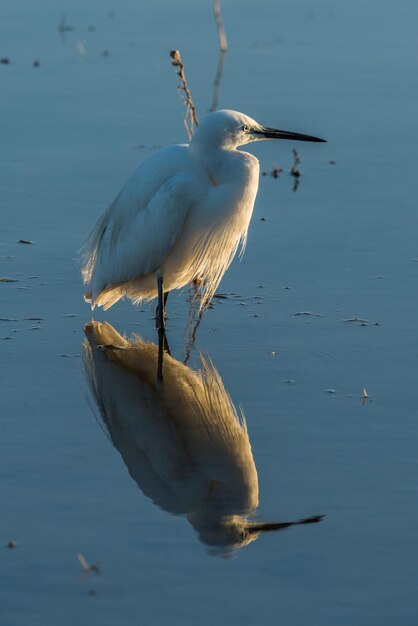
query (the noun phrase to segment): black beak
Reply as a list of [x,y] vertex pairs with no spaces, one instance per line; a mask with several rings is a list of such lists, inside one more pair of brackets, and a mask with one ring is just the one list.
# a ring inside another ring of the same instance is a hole
[[264,138],[269,139],[282,139],[298,141],[319,142],[326,142],[326,140],[316,137],[308,135],[286,131],[284,130],[263,127],[259,130],[253,131],[253,134],[258,135]]
[[288,528],[295,525],[300,525],[316,523],[322,521],[325,516],[323,515],[317,515],[290,522],[286,522],[270,523],[271,522],[250,523],[246,529],[246,533],[252,534],[261,532],[281,530]]

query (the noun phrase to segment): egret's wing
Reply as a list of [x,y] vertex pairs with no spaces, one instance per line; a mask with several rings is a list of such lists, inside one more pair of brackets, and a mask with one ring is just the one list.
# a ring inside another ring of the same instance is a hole
[[86,282],[90,282],[92,287],[92,303],[102,290],[112,285],[131,280],[157,271],[179,236],[187,213],[193,203],[195,187],[193,177],[181,171],[162,182],[151,196],[146,199],[134,182],[126,185],[97,226],[88,247],[83,274]]

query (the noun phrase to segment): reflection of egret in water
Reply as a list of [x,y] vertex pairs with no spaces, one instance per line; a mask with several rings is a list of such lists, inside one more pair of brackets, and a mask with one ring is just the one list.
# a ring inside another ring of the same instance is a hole
[[247,520],[258,506],[258,479],[244,416],[238,415],[217,371],[212,364],[202,358],[202,369],[196,372],[168,355],[164,355],[164,379],[157,382],[158,346],[144,341],[138,336],[126,341],[110,324],[93,322],[85,326],[84,359],[89,382],[104,423],[114,446],[118,449],[131,475],[146,496],[169,513],[185,514],[203,543],[228,551],[240,548],[255,540],[263,531],[283,529],[289,525],[319,521],[319,517],[285,523],[262,523]]

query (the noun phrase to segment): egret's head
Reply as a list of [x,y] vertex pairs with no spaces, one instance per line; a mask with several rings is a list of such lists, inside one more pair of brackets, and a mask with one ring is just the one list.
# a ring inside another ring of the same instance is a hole
[[291,522],[264,522],[250,521],[246,516],[240,515],[229,515],[217,518],[205,518],[198,514],[188,514],[188,518],[194,527],[199,536],[199,539],[211,549],[210,554],[223,557],[233,556],[239,550],[256,540],[263,534],[267,532],[284,530],[292,526],[299,525],[315,524],[323,520],[324,515],[318,515]]
[[255,141],[270,139],[289,139],[301,141],[324,142],[325,140],[316,137],[265,127],[246,115],[237,111],[227,110],[220,110],[209,114],[203,119],[192,140],[191,144],[203,144],[209,148],[211,147],[229,149],[234,149],[242,145]]
[[238,551],[257,539],[264,528],[259,530],[257,524],[248,521],[245,516],[237,515],[232,515],[211,519],[206,519],[202,517],[192,514],[187,517],[194,527],[198,535],[201,542],[211,549],[210,554],[220,556],[231,556]]

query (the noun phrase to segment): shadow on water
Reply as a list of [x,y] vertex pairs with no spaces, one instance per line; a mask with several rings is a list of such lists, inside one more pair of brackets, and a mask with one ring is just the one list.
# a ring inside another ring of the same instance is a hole
[[263,532],[283,529],[296,524],[314,523],[322,520],[322,515],[291,522],[268,523],[251,520],[259,504],[258,477],[252,453],[246,422],[243,413],[238,414],[213,363],[201,356],[202,369],[195,371],[168,355],[164,354],[164,378],[157,381],[158,357],[158,345],[146,342],[137,335],[128,340],[124,338],[108,323],[91,322],[85,326],[84,360],[88,381],[106,430],[114,446],[120,453],[131,477],[135,480],[143,493],[164,510],[173,514],[185,515],[195,530],[201,542],[212,548],[215,554],[228,556],[257,539]]

